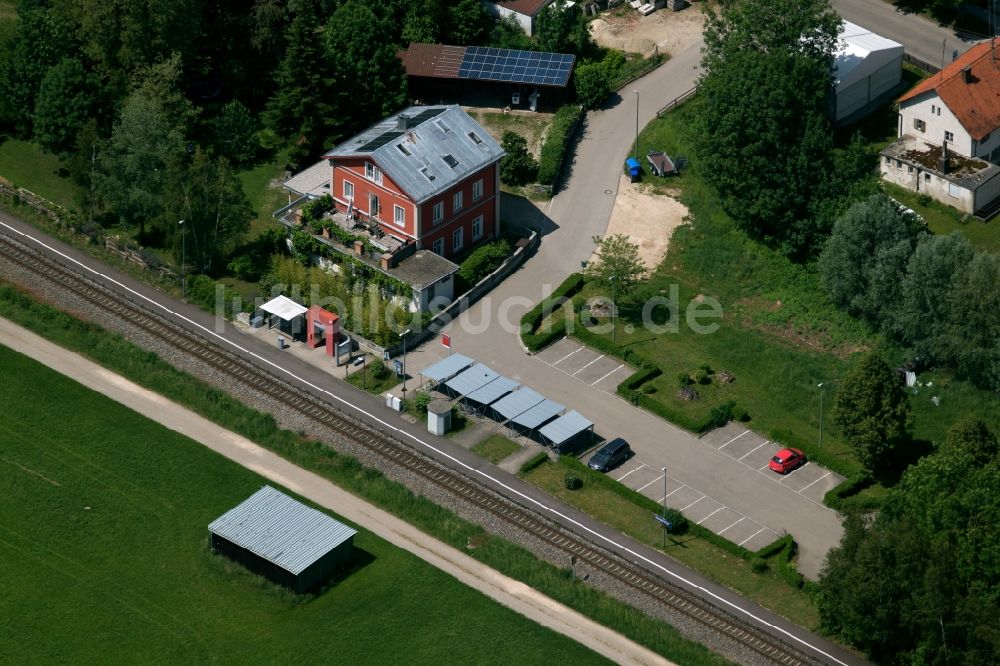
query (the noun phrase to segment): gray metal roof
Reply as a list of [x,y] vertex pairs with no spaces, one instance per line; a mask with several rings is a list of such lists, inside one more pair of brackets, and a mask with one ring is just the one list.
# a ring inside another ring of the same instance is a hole
[[490,405],[494,409],[506,419],[510,419],[526,411],[545,400],[544,396],[527,387],[523,387]]
[[519,387],[519,383],[506,377],[500,376],[500,377],[478,389],[466,395],[466,398],[485,405],[489,405],[508,393]]
[[574,410],[570,411],[542,427],[538,433],[548,440],[555,446],[562,444],[578,434],[593,426],[593,423]]
[[[416,202],[421,203],[450,188],[465,178],[502,158],[505,153],[487,131],[456,105],[444,106],[412,106],[379,122],[325,154],[326,158],[358,157],[371,160]],[[410,119],[410,125],[402,129],[400,115]]]
[[332,167],[328,159],[321,160],[293,176],[284,183],[284,187],[293,193],[318,197],[324,194],[330,194],[332,175]]
[[454,375],[470,366],[474,361],[470,358],[460,354],[451,354],[443,359],[434,363],[420,371],[419,374],[432,380],[439,382],[453,377]]
[[529,429],[533,429],[563,411],[565,406],[548,399],[546,399],[541,402],[513,418],[512,421],[521,426]]
[[454,391],[459,395],[464,396],[472,392],[493,381],[499,377],[498,373],[481,363],[476,364],[445,383],[448,388]]
[[229,541],[246,549],[296,576],[330,551],[353,537],[357,531],[269,486],[264,486],[240,504],[219,517],[208,526],[210,531]]

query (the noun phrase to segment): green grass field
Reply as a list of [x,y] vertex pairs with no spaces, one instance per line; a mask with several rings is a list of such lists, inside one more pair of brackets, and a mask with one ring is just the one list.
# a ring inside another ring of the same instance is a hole
[[54,155],[44,152],[38,144],[0,136],[0,175],[15,184],[51,200],[66,208],[74,207],[77,188],[61,171],[59,159]]
[[472,449],[473,452],[495,464],[506,458],[516,451],[520,449],[520,445],[504,436],[496,434],[492,434],[481,442],[475,445]]
[[522,618],[364,530],[356,537],[360,567],[317,596],[295,597],[208,550],[206,524],[264,484],[263,478],[10,350],[0,347],[0,399],[5,417],[0,425],[0,464],[4,481],[4,500],[0,505],[0,661],[9,663],[68,662],[233,662],[260,663],[314,661],[322,654],[339,663],[384,663],[403,659],[415,663],[598,663],[601,659],[578,644]]

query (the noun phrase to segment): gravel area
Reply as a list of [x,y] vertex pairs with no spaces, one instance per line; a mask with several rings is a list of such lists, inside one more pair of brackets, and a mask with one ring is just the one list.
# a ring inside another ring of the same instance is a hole
[[[570,568],[566,553],[522,530],[493,514],[486,512],[439,486],[399,468],[394,462],[344,439],[341,435],[282,405],[247,385],[234,383],[231,377],[155,338],[122,319],[81,301],[64,287],[47,279],[34,276],[27,280],[17,268],[0,260],[0,278],[19,285],[56,307],[118,333],[138,346],[156,354],[176,367],[232,395],[248,406],[273,415],[282,428],[312,435],[332,446],[338,452],[356,457],[364,465],[373,468],[462,517],[481,526],[490,533],[523,546],[539,557],[562,569]],[[716,652],[735,662],[752,666],[767,664],[771,661],[692,619],[657,602],[646,595],[622,586],[620,582],[578,564],[575,574],[593,587],[604,591],[614,597],[674,626],[686,637],[708,645]],[[632,564],[605,550],[605,555],[627,566]],[[537,519],[556,529],[561,528],[537,514]],[[354,420],[356,424],[370,430],[371,426]],[[507,498],[493,493],[500,501],[511,502]],[[430,464],[440,466],[435,461],[427,459]]]

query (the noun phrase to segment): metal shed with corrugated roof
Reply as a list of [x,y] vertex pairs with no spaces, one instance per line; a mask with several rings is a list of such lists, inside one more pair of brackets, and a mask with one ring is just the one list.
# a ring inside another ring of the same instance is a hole
[[239,562],[252,571],[299,593],[305,593],[321,585],[337,570],[349,562],[352,555],[355,530],[269,486],[264,486],[240,504],[219,517],[208,526],[212,550]]

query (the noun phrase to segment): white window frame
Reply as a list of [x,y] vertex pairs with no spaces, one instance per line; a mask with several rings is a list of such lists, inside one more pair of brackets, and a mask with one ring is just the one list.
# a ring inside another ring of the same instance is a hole
[[954,134],[951,132],[945,129],[944,134],[944,140],[946,141],[953,142],[954,140]]
[[440,223],[444,218],[444,201],[439,201],[433,205],[432,214],[432,220],[434,224]]
[[[380,199],[378,195],[374,193],[369,193],[368,200],[368,209],[370,217],[378,218],[378,214],[381,210],[381,204]],[[373,202],[375,210],[373,212]]]
[[343,195],[345,199],[350,202],[353,202],[354,198],[355,188],[353,182],[345,179],[343,182]]
[[472,200],[477,201],[483,197],[484,191],[484,179],[479,179],[473,183],[472,192]]
[[464,229],[460,227],[453,231],[452,238],[452,252],[455,253],[460,252],[464,246]]
[[365,162],[365,177],[369,180],[381,185],[383,181],[382,172],[380,168],[369,162]]
[[483,234],[484,220],[484,216],[480,215],[472,221],[472,240],[476,241],[482,238]]
[[405,219],[405,209],[397,204],[394,204],[394,215],[393,219],[395,224],[401,227],[405,227],[406,222]]
[[462,210],[464,206],[464,194],[461,189],[453,194],[453,213],[456,213]]
[[433,242],[432,247],[432,252],[439,255],[439,256],[443,256],[444,246],[444,242],[443,238],[439,238]]

